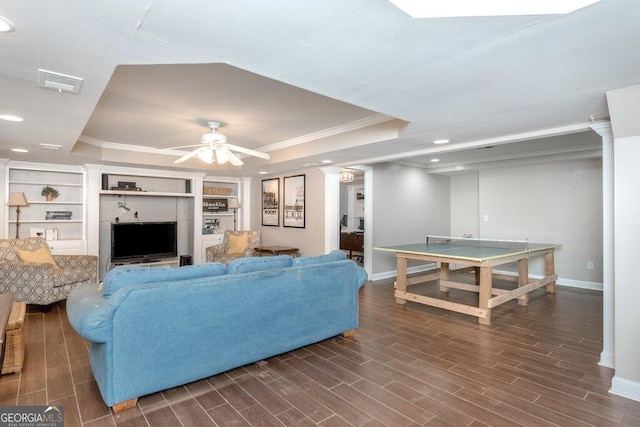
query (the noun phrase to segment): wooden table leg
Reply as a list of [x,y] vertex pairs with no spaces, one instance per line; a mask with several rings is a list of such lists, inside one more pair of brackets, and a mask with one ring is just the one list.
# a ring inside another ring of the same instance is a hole
[[476,267],[480,269],[479,301],[479,309],[487,310],[487,314],[486,318],[479,317],[479,323],[485,325],[491,325],[491,308],[488,307],[488,302],[491,297],[492,281],[492,268],[490,267],[480,266],[482,267]]
[[[529,279],[528,268],[528,258],[524,258],[518,261],[518,287],[522,287],[527,285]],[[528,304],[529,294],[527,293],[518,298],[518,304],[522,306],[527,306]]]
[[[545,276],[555,275],[554,260],[554,250],[545,253]],[[556,282],[554,281],[546,285],[546,293],[555,293],[555,288]]]
[[[407,289],[407,259],[397,255],[397,267],[396,288],[396,292],[400,292],[405,293]],[[396,302],[399,304],[406,304],[406,299],[396,298]]]
[[[448,281],[450,277],[449,263],[447,263],[441,262],[440,273],[440,283],[443,283],[443,281]],[[448,292],[449,288],[445,286],[440,285],[440,291],[445,293]]]

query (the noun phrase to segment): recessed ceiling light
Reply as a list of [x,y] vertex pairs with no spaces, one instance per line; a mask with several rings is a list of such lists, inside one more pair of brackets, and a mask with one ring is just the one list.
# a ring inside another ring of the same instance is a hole
[[437,158],[436,158],[429,160],[433,163],[439,162],[441,160]]
[[434,140],[433,143],[436,144],[445,144],[451,141],[448,139],[440,139],[438,140]]
[[261,175],[265,175],[269,172],[263,171],[259,171],[259,174]]
[[573,0],[567,1],[549,0],[521,1],[505,0],[485,0],[481,2],[469,0],[388,0],[394,5],[409,15],[414,18],[470,17],[477,16],[537,15],[556,14],[566,14],[598,2],[600,0]]
[[329,164],[332,163],[332,160],[322,160],[321,163],[325,164]]
[[0,16],[0,32],[4,33],[9,32],[11,32],[15,30],[15,26],[14,25],[11,21],[6,18],[2,16]]
[[25,153],[29,152],[29,150],[20,148],[12,148],[11,151],[21,153]]
[[17,122],[22,122],[23,120],[23,118],[14,115],[8,114],[1,114],[0,117],[0,119],[8,121]]

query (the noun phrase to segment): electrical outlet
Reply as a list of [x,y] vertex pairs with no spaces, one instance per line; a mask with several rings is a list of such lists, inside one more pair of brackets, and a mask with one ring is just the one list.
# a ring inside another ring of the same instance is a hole
[[489,217],[486,213],[483,217],[483,221],[486,222],[490,221],[489,220]]
[[587,268],[588,270],[592,270],[594,269],[594,265],[593,261],[587,261]]

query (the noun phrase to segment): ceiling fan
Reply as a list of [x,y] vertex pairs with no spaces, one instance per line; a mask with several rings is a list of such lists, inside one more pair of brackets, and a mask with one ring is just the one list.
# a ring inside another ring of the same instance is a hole
[[233,151],[269,160],[271,156],[266,153],[238,146],[227,143],[227,137],[218,131],[222,123],[215,121],[210,121],[207,125],[211,128],[211,132],[203,134],[201,138],[200,144],[196,144],[172,148],[175,149],[193,147],[200,147],[174,161],[175,164],[181,163],[191,158],[196,156],[206,163],[211,164],[215,161],[219,164],[223,164],[228,161],[234,166],[242,166],[244,163]]

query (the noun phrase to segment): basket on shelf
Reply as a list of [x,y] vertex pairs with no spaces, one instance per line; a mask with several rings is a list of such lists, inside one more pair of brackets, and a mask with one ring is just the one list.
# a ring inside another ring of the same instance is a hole
[[232,194],[233,190],[232,188],[222,187],[210,186],[206,186],[204,187],[203,188],[203,194],[206,195],[217,195],[228,196]]

